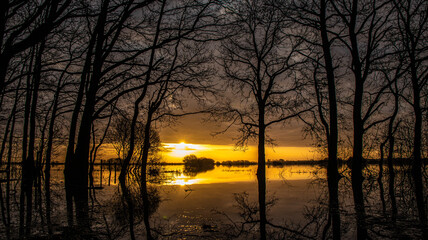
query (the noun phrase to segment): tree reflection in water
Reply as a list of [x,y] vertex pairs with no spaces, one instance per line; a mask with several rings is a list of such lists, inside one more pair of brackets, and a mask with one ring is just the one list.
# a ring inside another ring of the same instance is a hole
[[[410,166],[394,166],[395,178],[394,186],[390,186],[391,183],[389,179],[385,179],[379,185],[378,170],[374,165],[368,165],[364,172],[364,179],[363,190],[364,188],[367,217],[366,216],[368,234],[371,239],[423,239],[423,234],[419,226],[416,224],[418,215],[416,203],[413,194],[413,187]],[[316,205],[306,208],[304,213],[307,227],[304,232],[311,235],[316,239],[331,239],[332,237],[328,205],[327,184],[326,179],[317,179],[312,182],[316,187],[322,190],[318,196],[314,201]],[[342,216],[341,229],[342,235],[345,239],[356,238],[356,224],[354,220],[354,215],[352,197],[352,188],[350,180],[350,169],[342,169],[344,178],[339,186],[339,193],[341,205],[340,211]],[[379,200],[379,195],[384,184],[387,184],[388,188],[395,188],[398,210],[395,207],[395,199],[392,199],[389,193],[383,193],[386,200],[386,205],[385,210],[382,201]],[[428,178],[425,178],[425,186],[427,183]],[[393,217],[398,212],[398,218]],[[385,173],[390,169],[384,169]]]
[[[144,211],[144,204],[142,195],[146,193],[141,191],[141,181],[138,181],[138,179],[134,178],[133,181],[129,181],[128,184],[121,182],[120,187],[121,192],[112,199],[111,206],[114,217],[114,224],[119,225],[123,225],[123,223],[128,223],[124,226],[129,225],[131,235],[135,234],[134,233],[134,225],[138,225],[143,221]],[[152,216],[157,210],[161,202],[161,199],[158,187],[152,185],[147,188],[147,193],[149,201],[149,216]]]
[[[226,167],[194,168],[182,166],[164,166],[158,165],[148,167],[148,183],[147,193],[150,205],[149,210],[152,234],[155,239],[257,239],[259,235],[259,219],[254,167]],[[65,201],[62,176],[63,166],[52,166],[49,185],[37,190],[43,192],[39,195],[38,207],[43,200],[42,208],[35,209],[34,236],[64,239],[90,238],[95,239],[131,239],[133,233],[135,239],[144,238],[145,234],[142,193],[139,166],[131,165],[126,184],[108,185],[108,181],[114,182],[111,178],[118,175],[113,167],[103,167],[102,177],[100,167],[96,165],[94,173],[94,203],[88,214],[92,223],[90,235],[81,236],[79,231],[67,228],[67,220],[64,207]],[[302,171],[296,166],[287,166],[279,168],[268,168],[267,197],[267,239],[332,239],[332,232],[328,206],[328,190],[324,167],[305,167],[306,171]],[[391,198],[388,191],[384,191],[385,205],[385,213],[379,198],[380,190],[378,180],[379,170],[377,165],[368,164],[364,173],[364,187],[369,237],[373,239],[423,239],[418,223],[418,213],[414,195],[411,167],[406,165],[394,166],[395,176],[394,186],[397,210],[397,216],[394,223],[392,216],[395,211],[391,204]],[[339,185],[341,224],[341,232],[344,239],[355,238],[356,230],[349,169],[343,165],[341,169],[342,178]],[[9,190],[2,188],[3,196],[10,195],[10,239],[17,238],[18,218],[18,205],[15,200],[19,195],[19,181],[11,181]],[[169,185],[178,177],[191,178],[201,182],[192,186]],[[19,179],[18,174],[21,170],[12,164],[10,179]],[[247,181],[237,178],[228,182],[221,182],[222,177],[233,179],[240,174],[247,177]],[[1,224],[0,236],[8,237],[5,225]],[[272,171],[285,176],[286,184],[279,178],[272,175]],[[390,180],[384,176],[383,181],[384,188],[389,188]],[[292,175],[297,176],[304,176],[302,182],[293,179]],[[213,180],[209,185],[204,182],[209,175]],[[51,220],[50,226],[46,226],[47,215]],[[386,165],[383,173],[387,176],[389,170]],[[190,195],[185,199],[188,189],[192,190]],[[101,189],[99,181],[104,181]],[[296,211],[297,215],[287,211]],[[423,184],[427,184],[426,176]],[[41,176],[45,179],[50,176]]]
[[211,170],[214,170],[214,165],[210,165],[194,166],[189,166],[185,165],[183,173],[184,173],[184,175],[191,177],[195,177],[200,173],[204,173]]

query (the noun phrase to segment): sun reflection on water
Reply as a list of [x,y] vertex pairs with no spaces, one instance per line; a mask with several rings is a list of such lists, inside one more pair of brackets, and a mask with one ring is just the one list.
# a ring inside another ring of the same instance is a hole
[[174,176],[176,177],[170,180],[172,181],[165,182],[164,184],[161,185],[178,185],[182,186],[196,184],[199,182],[199,179],[195,178],[193,178],[186,176],[182,174],[178,176]]
[[[194,175],[189,175],[189,173],[183,172],[169,176],[167,181],[162,182],[161,185],[179,185],[181,186],[197,184],[233,183],[246,182],[257,182],[256,172],[258,167],[253,165],[244,167],[242,166],[237,167],[217,166],[212,170],[197,173]],[[313,178],[316,171],[316,167],[310,166],[290,166],[282,168],[272,167],[267,167],[266,177],[268,181],[279,181],[300,180]],[[172,172],[177,169],[177,166],[165,166],[166,172]],[[320,174],[322,177],[323,173]]]
[[[256,174],[257,166],[236,166],[232,167],[224,166],[216,166],[211,170],[200,172],[186,172],[183,165],[165,165],[167,166],[162,166],[160,171],[161,175],[150,182],[151,184],[160,185],[190,186],[196,184],[228,184],[250,182],[256,183],[257,179]],[[326,170],[315,166],[295,165],[297,166],[271,167],[266,167],[266,177],[267,181],[280,181],[301,180],[310,179],[316,177],[324,177],[326,174]],[[94,174],[94,186],[118,185],[119,183],[118,177],[120,172],[119,168],[110,167],[110,172],[108,165],[101,168],[96,164]],[[53,166],[52,177],[58,181],[63,181],[63,165]],[[139,181],[132,175],[130,175],[129,182]],[[102,184],[99,183],[102,178]]]

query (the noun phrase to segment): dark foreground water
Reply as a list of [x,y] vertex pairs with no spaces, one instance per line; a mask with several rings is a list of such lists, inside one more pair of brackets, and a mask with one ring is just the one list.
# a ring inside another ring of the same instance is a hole
[[[181,165],[154,166],[149,172],[149,196],[151,203],[150,221],[155,237],[159,239],[258,239],[258,197],[256,173],[257,166],[216,166],[212,168],[192,171]],[[325,176],[326,172],[324,168],[317,166],[297,166],[267,167],[267,180],[268,222],[268,239],[314,239],[331,238],[331,233],[328,223],[328,199]],[[368,166],[365,172],[365,192],[367,219],[370,236],[375,239],[421,239],[421,232],[417,223],[417,214],[411,187],[412,183],[405,167],[397,167],[396,194],[399,216],[395,226],[390,219],[390,198],[387,193],[388,182],[386,175],[384,182],[385,211],[382,205],[377,177],[377,167]],[[93,175],[93,185],[90,196],[90,213],[92,236],[97,239],[130,239],[127,207],[118,179],[120,170],[114,165],[96,165]],[[47,222],[45,189],[42,175],[39,188],[36,183],[34,190],[34,199],[32,236],[48,239],[49,235],[62,239],[67,233],[66,205],[62,165],[57,165],[52,168],[51,192],[50,196],[52,233],[48,233]],[[344,177],[340,182],[340,198],[342,229],[344,239],[356,239],[356,231],[351,186],[347,167],[343,167],[341,171]],[[145,239],[145,230],[142,214],[143,210],[138,176],[139,168],[130,170],[129,183],[130,195],[133,200],[135,221],[134,231],[137,239]],[[19,223],[19,180],[11,182],[9,193],[11,225],[11,238],[17,238]],[[6,239],[6,229],[3,223],[0,228],[0,239]],[[5,183],[2,183],[3,202],[6,198]],[[19,179],[18,168],[12,179]]]

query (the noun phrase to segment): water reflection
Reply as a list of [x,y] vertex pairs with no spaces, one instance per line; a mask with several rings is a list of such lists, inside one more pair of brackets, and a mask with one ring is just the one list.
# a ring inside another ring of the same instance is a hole
[[[198,239],[202,238],[233,239],[253,239],[258,237],[258,196],[256,172],[258,166],[214,166],[208,169],[194,169],[179,165],[157,165],[149,167],[147,171],[150,221],[154,236],[159,239]],[[267,234],[269,239],[328,239],[332,237],[331,228],[329,224],[328,193],[325,168],[315,166],[293,165],[282,167],[267,167]],[[135,240],[144,238],[143,207],[140,173],[139,166],[131,166],[126,184],[122,185],[118,179],[120,167],[112,165],[95,166],[91,193],[93,200],[89,212],[92,224],[92,230],[99,239],[130,239],[133,232]],[[378,168],[374,165],[368,165],[365,172],[364,188],[369,235],[375,239],[390,238],[417,239],[421,237],[417,222],[417,208],[413,195],[410,169],[405,166],[395,166],[396,177],[394,184],[398,210],[398,214],[395,225],[391,219],[392,212],[389,195],[385,191],[386,210],[379,200]],[[42,192],[48,190],[50,194],[39,194],[38,204],[49,196],[49,208],[38,208],[36,213],[38,217],[34,225],[37,235],[66,236],[74,234],[67,229],[63,181],[63,165],[54,165],[51,170],[51,179],[49,188],[41,188]],[[340,171],[344,177],[339,183],[340,209],[342,223],[341,230],[344,238],[356,238],[356,231],[349,169],[344,165]],[[11,225],[11,238],[14,238],[19,221],[13,213],[19,212],[17,203],[13,201],[19,192],[19,182],[11,182]],[[0,236],[5,236],[7,232],[3,224],[0,228]],[[51,222],[49,228],[45,225],[49,209]],[[384,179],[384,186],[389,187],[389,179]],[[12,178],[17,173],[12,171]]]
[[[180,185],[203,184],[226,183],[253,182],[257,181],[256,176],[257,166],[254,165],[243,167],[236,166],[232,167],[222,166],[213,166],[211,170],[190,172],[185,167],[183,172],[183,166],[163,166],[163,173],[167,175],[160,184],[169,185]],[[311,179],[315,176],[323,177],[325,174],[325,170],[318,167],[310,166],[290,166],[286,167],[271,167],[267,168],[267,181],[285,181],[304,180]]]
[[[157,165],[149,167],[148,174],[148,179],[150,184],[169,185],[181,185],[204,184],[242,182],[256,182],[256,176],[257,166],[253,165],[249,166],[214,166],[207,168],[200,169],[189,167],[182,165]],[[321,178],[325,176],[325,169],[315,166],[294,165],[296,166],[278,167],[267,167],[267,181],[289,181],[311,179],[317,176]],[[120,169],[118,168],[104,166],[102,169],[99,165],[94,171],[94,186],[101,186],[119,185],[118,180]],[[60,165],[54,167],[52,179],[63,179]],[[138,169],[133,168],[130,172],[132,177],[138,178]],[[137,179],[130,181],[139,181]]]
[[214,165],[210,165],[194,166],[185,165],[184,168],[184,173],[186,176],[195,177],[196,177],[197,174],[202,173],[209,171],[214,170]]

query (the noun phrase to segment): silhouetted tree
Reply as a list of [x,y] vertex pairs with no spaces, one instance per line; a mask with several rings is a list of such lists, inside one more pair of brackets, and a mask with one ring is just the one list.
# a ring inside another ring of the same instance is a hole
[[6,231],[6,238],[10,240],[11,228],[11,219],[10,190],[10,179],[11,173],[12,151],[13,141],[15,130],[16,117],[18,112],[17,108],[18,104],[22,97],[19,93],[20,88],[22,79],[19,79],[17,85],[15,88],[15,94],[14,99],[15,101],[11,110],[7,123],[4,134],[0,156],[0,167],[3,167],[3,154],[5,150],[7,142],[7,158],[5,172],[6,170],[6,183],[5,196],[3,199],[3,190],[0,186],[1,194],[1,207],[3,223],[5,227]]
[[332,1],[332,5],[341,20],[333,34],[341,41],[350,58],[348,67],[352,72],[352,76],[354,85],[353,92],[352,110],[353,114],[353,152],[351,173],[353,193],[357,224],[358,239],[364,239],[368,238],[365,218],[366,217],[363,188],[363,169],[364,133],[374,126],[385,121],[388,118],[374,118],[381,108],[382,104],[382,99],[385,91],[391,83],[385,83],[378,80],[378,73],[374,71],[374,67],[379,61],[390,53],[385,40],[386,33],[390,30],[391,4],[387,1],[372,1],[363,2],[355,0],[351,1]]
[[[404,87],[403,85],[403,81],[400,81],[405,71],[402,70],[403,60],[398,54],[394,54],[385,62],[382,70],[383,76],[387,81],[392,83],[389,87],[388,94],[392,96],[394,101],[390,104],[390,102],[386,103],[392,112],[388,119],[387,123],[385,140],[380,145],[380,151],[379,172],[378,181],[380,185],[380,191],[384,215],[385,213],[385,201],[383,198],[383,186],[382,181],[383,173],[384,151],[385,145],[388,144],[387,152],[388,180],[388,190],[391,203],[391,217],[394,224],[396,222],[397,214],[397,206],[395,192],[395,173],[393,161],[396,150],[395,148],[396,138],[396,133],[401,121],[399,118],[397,122],[399,115],[399,111],[401,106],[400,101],[400,96],[402,95]],[[395,31],[391,31],[390,34],[391,39],[394,39],[393,35]]]
[[[24,226],[25,226],[25,234],[27,235],[31,234],[32,211],[32,203],[33,179],[35,171],[35,165],[34,167],[35,158],[34,153],[35,155],[36,114],[41,77],[42,65],[42,58],[45,47],[45,39],[42,40],[38,47],[34,47],[31,51],[35,51],[35,61],[31,84],[31,89],[30,86],[30,81],[27,81],[27,96],[25,114],[26,116],[24,126],[23,152],[21,192],[20,201],[20,236],[22,237],[24,233]],[[29,134],[28,153],[27,150],[27,137],[28,123],[29,125]],[[26,217],[26,221],[24,225],[24,214]]]
[[233,35],[222,42],[221,54],[219,61],[224,70],[225,77],[227,81],[226,85],[230,87],[239,94],[240,98],[237,102],[230,103],[225,109],[227,121],[231,124],[239,124],[241,135],[237,145],[244,146],[252,139],[257,139],[258,145],[258,168],[257,173],[259,197],[260,239],[266,239],[266,184],[265,155],[266,133],[267,128],[275,124],[294,118],[305,111],[301,106],[301,100],[298,90],[305,84],[292,75],[294,68],[301,62],[297,52],[301,42],[291,37],[292,30],[286,28],[290,26],[285,17],[271,2],[259,1],[236,1],[224,6],[225,11],[229,14],[228,18],[231,22],[231,30]]
[[[148,39],[149,45],[147,57],[145,64],[147,68],[139,84],[140,88],[137,92],[137,97],[134,102],[132,118],[130,125],[130,132],[127,145],[127,150],[119,178],[121,182],[125,181],[128,165],[135,152],[139,140],[136,132],[138,128],[138,119],[140,114],[144,113],[146,120],[141,126],[143,141],[139,144],[142,148],[138,154],[141,161],[141,190],[144,204],[143,215],[147,238],[153,239],[149,217],[150,204],[149,200],[146,174],[148,160],[151,149],[156,149],[156,145],[151,146],[152,142],[150,138],[153,123],[166,115],[176,115],[171,113],[175,104],[180,105],[176,100],[178,93],[183,93],[183,89],[194,90],[206,88],[200,84],[206,71],[203,66],[205,55],[197,42],[206,42],[213,39],[213,33],[209,30],[216,27],[216,20],[213,16],[214,1],[191,1],[178,5],[170,4],[166,1],[162,1],[147,13],[157,25],[150,25],[152,36]],[[133,229],[130,229],[132,235]]]
[[[129,149],[131,130],[131,120],[128,116],[124,116],[120,115],[113,120],[111,128],[107,136],[107,142],[112,144],[118,156],[122,160],[126,158],[128,153]],[[134,143],[134,148],[137,154],[134,154],[134,157],[137,156],[135,163],[137,163],[141,160],[141,156],[142,152],[144,139],[145,139],[144,130],[145,127],[143,123],[137,122],[134,130],[135,134]],[[155,130],[151,130],[150,135],[150,146],[149,152],[151,155],[155,154],[160,151],[161,145],[161,141],[159,135]]]
[[[136,11],[150,4],[153,1],[128,1],[117,3],[106,0],[93,7],[100,7],[96,11],[96,22],[94,27],[88,30],[90,36],[84,64],[81,75],[81,82],[70,128],[69,144],[67,149],[65,173],[69,225],[73,223],[71,213],[73,212],[71,200],[76,204],[76,216],[79,226],[86,229],[90,226],[88,216],[88,175],[91,129],[94,120],[101,116],[102,111],[126,93],[132,92],[136,88],[129,88],[119,91],[131,79],[139,77],[138,73],[132,76],[128,75],[138,65],[126,67],[118,70],[147,50],[123,49],[118,44],[124,44],[124,29],[132,29],[132,26],[127,26],[127,22],[134,16]],[[74,149],[75,134],[80,107],[84,96],[85,101],[78,134],[76,149]],[[130,31],[138,35],[135,29]]]
[[1,51],[0,56],[0,85],[0,94],[4,91],[6,86],[11,82],[6,81],[10,63],[13,58],[20,53],[30,48],[43,41],[50,32],[67,18],[68,18],[72,11],[69,7],[71,0],[37,1],[5,0],[1,2],[0,9],[0,47]]
[[427,12],[428,8],[426,1],[397,1],[393,0],[396,17],[395,25],[397,29],[397,46],[399,54],[405,59],[403,66],[407,73],[405,77],[410,80],[411,86],[411,90],[405,98],[408,103],[412,106],[414,114],[413,155],[413,161],[412,174],[415,185],[415,194],[421,227],[427,237],[428,234],[426,229],[427,223],[426,210],[424,196],[424,190],[422,178],[422,160],[421,153],[423,125],[423,112],[427,110],[423,105],[423,97],[424,99],[423,89],[427,87],[428,77],[428,70],[426,54],[427,54],[427,41],[425,40],[428,36],[427,26],[428,18]]
[[[328,158],[327,174],[329,197],[329,207],[333,232],[333,239],[341,239],[338,188],[338,184],[340,179],[337,157],[339,132],[338,131],[338,118],[337,93],[334,61],[333,48],[335,38],[331,36],[330,31],[336,27],[337,20],[333,15],[333,10],[330,1],[323,0],[317,1],[310,0],[308,1],[291,1],[290,8],[290,18],[299,26],[303,26],[309,30],[302,32],[300,37],[313,49],[314,56],[307,56],[313,61],[315,66],[312,75],[315,93],[315,95],[310,94],[309,98],[316,99],[316,108],[318,117],[314,123],[321,126],[323,138],[327,142]],[[319,128],[310,123],[310,131],[315,131]],[[323,93],[326,90],[323,88],[327,88],[327,94]],[[307,32],[313,32],[313,36]],[[283,14],[287,14],[285,9]],[[316,135],[319,133],[310,133]]]
[[389,195],[391,203],[391,213],[392,221],[395,223],[397,215],[397,208],[395,192],[395,173],[393,164],[395,140],[395,132],[399,126],[399,122],[395,123],[399,108],[399,91],[397,82],[395,82],[394,87],[390,87],[391,91],[394,96],[394,109],[392,114],[389,120],[388,127],[388,142],[389,144],[387,161],[388,165],[389,185],[388,190],[389,188]]
[[[228,122],[227,128],[238,125],[241,134],[236,145],[244,148],[254,139],[258,144],[258,204],[248,204],[246,196],[237,196],[237,202],[249,209],[247,225],[253,227],[259,224],[261,240],[269,237],[266,227],[270,226],[293,236],[307,238],[313,237],[270,222],[267,217],[265,145],[272,142],[267,133],[270,127],[298,117],[308,125],[328,151],[327,179],[329,215],[318,222],[324,224],[323,237],[327,237],[331,226],[333,239],[340,239],[347,230],[339,210],[339,186],[338,155],[339,139],[347,134],[353,153],[351,164],[351,180],[357,224],[357,237],[364,240],[379,233],[377,227],[367,224],[365,205],[374,192],[372,175],[364,169],[364,157],[373,152],[374,146],[381,151],[378,182],[383,203],[384,149],[387,153],[389,184],[388,189],[393,222],[401,223],[400,215],[418,215],[421,228],[426,237],[426,205],[423,159],[426,150],[424,142],[428,74],[426,51],[427,4],[421,0],[398,1],[394,0],[359,1],[355,0],[279,0],[227,1],[205,0],[174,1],[158,0],[100,0],[96,1],[46,0],[34,1],[6,0],[0,2],[0,173],[6,172],[5,188],[0,184],[0,212],[7,239],[14,238],[12,226],[19,224],[19,238],[31,237],[31,228],[39,222],[44,225],[46,216],[47,234],[55,234],[51,217],[51,165],[56,149],[64,140],[61,136],[67,133],[65,179],[68,226],[74,228],[74,213],[82,238],[92,231],[87,192],[93,184],[92,173],[97,155],[106,139],[115,146],[123,162],[119,178],[131,239],[135,239],[134,224],[140,220],[144,223],[147,239],[155,239],[159,233],[150,218],[158,203],[156,191],[152,191],[147,174],[147,166],[161,146],[156,124],[188,114],[185,103],[191,98],[199,103],[215,102],[223,116],[217,117]],[[214,167],[213,159],[186,158],[185,174],[208,170]],[[13,205],[12,165],[14,158],[22,161],[18,204]],[[407,182],[405,167],[393,167],[393,158],[412,156],[412,182]],[[130,163],[142,163],[138,176],[127,177]],[[345,119],[339,117],[346,111],[352,111],[352,137]],[[220,85],[224,95],[215,96],[216,85]],[[133,182],[125,183],[134,177],[139,184],[133,186]],[[42,189],[43,169],[44,163],[45,183]],[[308,121],[307,113],[311,113],[313,122]],[[400,101],[406,102],[411,108],[406,108]],[[405,204],[417,206],[406,209]],[[14,206],[18,210],[14,220]],[[220,68],[224,74],[215,74]],[[318,234],[321,225],[316,225]]]

